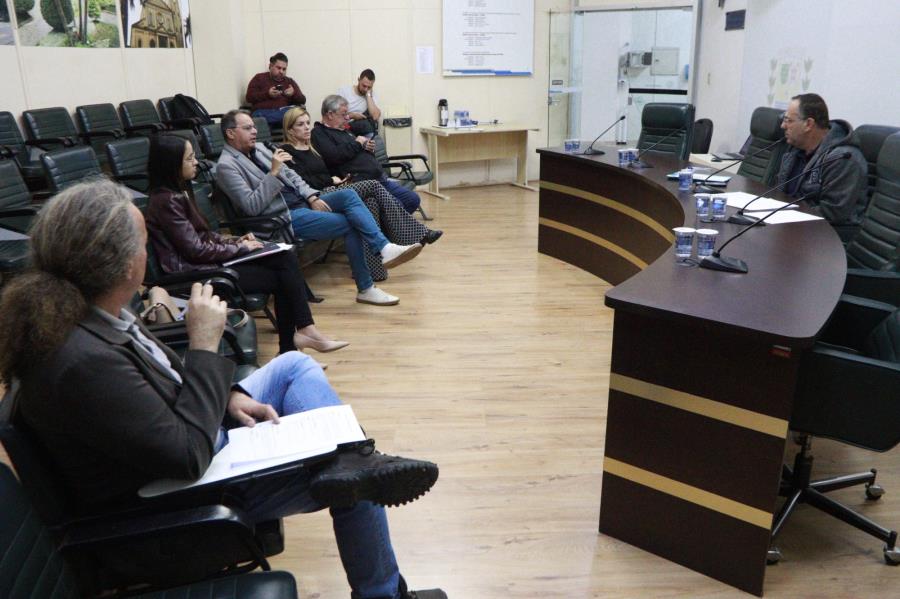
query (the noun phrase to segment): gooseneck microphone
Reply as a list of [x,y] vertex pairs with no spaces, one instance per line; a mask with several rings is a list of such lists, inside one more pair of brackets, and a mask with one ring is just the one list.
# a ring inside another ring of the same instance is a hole
[[[706,183],[713,177],[737,164],[742,162],[747,159],[755,157],[781,143],[785,142],[785,138],[783,137],[774,142],[763,147],[751,154],[738,159],[734,161],[706,176]],[[719,193],[719,190],[714,189],[705,184],[695,184],[695,190],[702,188],[712,193]]]
[[[727,245],[754,227],[762,225],[764,221],[776,213],[798,204],[814,194],[810,193],[792,201],[770,212],[762,218],[750,224],[728,239],[710,256],[704,257],[700,262],[700,267],[715,270],[743,274],[747,273],[749,269],[745,261],[737,258],[722,256],[721,253]],[[851,158],[851,152],[845,152],[840,155],[820,162],[818,168],[829,162]],[[794,179],[789,179],[786,183]],[[822,193],[820,189],[817,193]]]
[[753,198],[746,203],[729,218],[727,222],[732,224],[749,225],[758,222],[758,218],[745,215],[744,213],[751,204],[770,193],[779,189],[796,180],[802,179],[807,176],[814,170],[834,161],[849,159],[852,155],[849,151],[842,154],[823,160],[817,165],[767,190],[761,194]]
[[595,143],[606,133],[618,124],[620,121],[625,120],[626,116],[627,115],[623,115],[618,118],[608,127],[602,132],[593,140],[589,146],[583,153],[583,155],[603,155],[606,153],[604,151],[592,148]]
[[643,162],[639,159],[646,153],[656,147],[677,133],[685,132],[685,128],[679,128],[672,131],[645,149],[640,151],[633,162],[629,166],[633,168],[652,168],[652,165]]

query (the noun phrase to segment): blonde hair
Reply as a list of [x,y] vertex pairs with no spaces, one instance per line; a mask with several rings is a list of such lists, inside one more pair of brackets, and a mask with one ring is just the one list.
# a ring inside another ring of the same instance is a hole
[[[285,141],[293,146],[296,140],[290,131],[291,129],[301,117],[306,116],[312,121],[311,115],[309,113],[304,107],[295,107],[285,112],[282,123],[283,127],[283,133]],[[316,156],[320,156],[319,152],[315,149],[310,139],[309,145],[311,150]]]

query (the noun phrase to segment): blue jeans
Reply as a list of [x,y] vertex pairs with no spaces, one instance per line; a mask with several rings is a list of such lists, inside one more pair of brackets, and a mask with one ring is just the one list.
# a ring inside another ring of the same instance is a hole
[[291,105],[279,108],[263,109],[257,109],[252,112],[252,117],[263,117],[271,127],[281,127],[283,122],[283,117],[285,112],[296,106]]
[[408,213],[412,214],[420,206],[421,200],[419,195],[413,190],[406,188],[395,180],[382,176],[379,182],[393,195],[394,195]]
[[[397,597],[399,585],[399,570],[391,543],[385,509],[370,502],[360,502],[351,508],[331,510],[336,541],[348,581],[355,597],[362,599]],[[239,383],[242,388],[256,400],[273,406],[280,416],[341,403],[318,363],[303,353],[292,351],[280,355]],[[309,494],[309,473],[300,475],[263,477],[248,484],[239,494],[244,501],[244,506],[252,522],[262,522],[300,513],[309,513],[323,508]]]
[[305,239],[330,239],[344,235],[346,250],[355,282],[359,291],[364,291],[373,285],[372,276],[366,263],[362,243],[366,241],[373,253],[378,254],[388,241],[357,193],[351,189],[343,189],[322,194],[321,198],[331,207],[332,212],[316,211],[309,208],[296,208],[291,210],[292,226],[296,235]]

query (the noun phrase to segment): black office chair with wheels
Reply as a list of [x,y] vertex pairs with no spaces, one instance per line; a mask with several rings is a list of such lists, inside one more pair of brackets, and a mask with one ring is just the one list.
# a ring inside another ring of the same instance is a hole
[[713,132],[713,122],[707,118],[703,118],[695,121],[693,127],[693,135],[691,149],[691,153],[696,154],[705,154],[709,152],[710,145]]
[[857,143],[865,158],[867,163],[867,205],[875,191],[877,183],[877,165],[880,152],[886,139],[895,133],[900,132],[900,127],[865,124],[860,126],[853,131],[852,138]]
[[780,143],[765,151],[760,150],[779,140],[784,139],[784,132],[781,128],[783,111],[768,107],[758,107],[752,112],[750,127],[750,142],[745,154],[746,158],[739,167],[738,174],[767,185],[772,185],[780,167],[782,158],[786,148],[787,143]]
[[882,144],[877,163],[875,188],[859,230],[846,247],[848,270],[845,292],[900,305],[900,131],[887,137]]
[[151,135],[172,129],[161,121],[158,113],[151,100],[147,99],[126,101],[119,104],[119,112],[121,119],[126,131],[129,135]]
[[[900,443],[900,326],[900,309],[889,304],[844,295],[820,342],[802,358],[790,428],[799,435],[800,452],[796,455],[793,467],[785,466],[780,491],[787,499],[773,521],[772,540],[781,532],[789,516],[801,502],[811,505],[885,542],[883,553],[886,564],[900,565],[900,549],[896,548],[897,532],[883,527],[823,494],[831,491],[857,485],[865,485],[865,497],[870,500],[878,500],[884,492],[876,483],[876,470],[815,481],[811,480],[813,456],[809,454],[812,436],[828,438],[873,451],[884,452]],[[777,562],[781,556],[779,549],[772,544],[768,558],[770,563]]]
[[641,130],[637,146],[639,151],[648,149],[658,143],[651,151],[672,154],[683,160],[687,160],[691,150],[695,109],[692,104],[670,103],[647,103],[643,109],[641,117]]

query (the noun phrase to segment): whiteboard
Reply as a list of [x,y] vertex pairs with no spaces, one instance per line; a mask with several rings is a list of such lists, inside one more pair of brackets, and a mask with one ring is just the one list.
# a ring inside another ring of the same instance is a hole
[[443,0],[443,75],[448,76],[501,75],[531,75],[533,71],[534,33],[534,0]]

